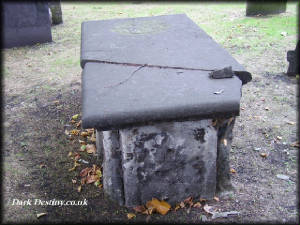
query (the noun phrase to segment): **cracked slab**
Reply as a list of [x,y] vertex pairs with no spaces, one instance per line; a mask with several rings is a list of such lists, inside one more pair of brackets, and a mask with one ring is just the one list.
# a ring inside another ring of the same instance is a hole
[[[100,130],[118,129],[132,125],[143,125],[151,122],[211,118],[221,116],[234,116],[239,115],[239,109],[242,84],[249,81],[249,73],[224,49],[184,14],[162,16],[92,21],[82,23],[81,58],[81,64],[83,68],[82,81],[82,89],[83,115],[82,124],[84,128],[96,128]],[[236,76],[224,79],[211,79],[209,73],[215,70],[219,70],[230,66]],[[219,91],[223,90],[221,94],[216,95]]]
[[[144,124],[148,122],[182,120],[186,120],[190,118],[209,118],[226,115],[231,116],[239,114],[241,91],[241,81],[236,77],[221,79],[211,79],[206,71],[194,71],[152,68],[144,67],[137,71],[137,67],[108,64],[90,63],[86,63],[82,76],[82,89],[83,113],[82,124],[84,128],[91,128],[95,127],[100,130],[106,130],[117,129],[131,125]],[[221,94],[217,95],[213,93],[220,90],[224,90]]]
[[214,70],[218,70],[231,65],[233,71],[245,71],[245,69],[223,48],[190,19],[184,14],[178,14],[176,15],[169,15],[149,17],[118,19],[95,21],[87,21],[82,23],[81,38],[81,65],[83,69],[87,62],[98,61],[102,61],[122,63],[144,64],[174,67]]

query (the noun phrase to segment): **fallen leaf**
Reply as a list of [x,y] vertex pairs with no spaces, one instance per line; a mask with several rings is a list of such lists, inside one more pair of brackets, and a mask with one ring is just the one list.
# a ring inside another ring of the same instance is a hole
[[209,214],[213,214],[214,210],[213,212],[213,207],[212,206],[208,206],[206,203],[203,208],[205,212]]
[[223,93],[225,91],[222,89],[213,93],[217,95]]
[[215,201],[219,202],[220,200],[216,195],[214,198]]
[[171,206],[166,202],[162,200],[162,201],[157,200],[159,199],[153,198],[152,199],[152,200],[147,202],[146,204],[147,208],[153,207],[158,212],[163,215],[168,214],[166,213],[170,210]]
[[230,168],[230,172],[232,173],[236,173],[236,170],[234,168]]
[[289,177],[285,175],[281,174],[277,174],[276,177],[283,180],[289,180]]
[[89,175],[91,176],[87,176],[86,183],[89,184],[94,182],[100,179],[99,178],[97,175]]
[[190,206],[193,205],[192,197],[189,197],[183,201],[185,204],[189,204]]
[[262,149],[259,147],[254,147],[254,149],[252,150],[256,151],[260,151]]
[[74,154],[71,152],[70,152],[68,153],[68,157],[70,157]]
[[80,126],[82,121],[81,120],[74,125],[78,128]]
[[260,153],[260,156],[264,158],[268,157],[267,156],[267,154],[265,153]]
[[88,136],[88,132],[81,132],[81,134],[80,135],[84,137]]
[[86,145],[86,142],[82,140],[78,140],[81,145]]
[[179,206],[182,208],[186,207],[185,206],[184,202],[180,202]]
[[83,169],[82,169],[79,175],[82,177],[83,177],[87,176],[90,171],[92,171],[92,168],[88,167]]
[[92,128],[90,129],[86,129],[86,131],[88,134],[89,135],[93,134],[94,133],[94,129]]
[[93,133],[91,137],[87,138],[90,139],[88,140],[92,142],[96,142],[96,140],[95,133]]
[[77,160],[81,157],[79,153],[75,153],[74,158],[74,160]]
[[144,214],[151,215],[155,210],[155,208],[151,206],[149,206],[145,212],[146,213],[142,213]]
[[73,124],[77,122],[75,120],[71,120],[71,121],[69,122]]
[[214,128],[217,124],[218,120],[217,119],[213,119],[215,120],[212,120],[212,125]]
[[285,122],[290,125],[294,125],[295,123],[296,122],[289,121]]
[[223,142],[226,147],[227,145],[227,139],[223,139]]
[[37,216],[37,218],[39,218],[43,216],[47,215],[47,213],[39,213],[35,216]]
[[180,205],[177,205],[174,209],[176,212],[180,207]]
[[283,31],[285,32],[281,32],[280,35],[286,37],[287,36],[287,32]]
[[86,144],[86,149],[87,153],[91,154],[95,154],[96,152],[96,148],[94,144],[88,144],[87,146]]
[[291,147],[295,147],[299,148],[300,147],[299,142],[300,141],[297,141],[290,144]]
[[70,131],[71,136],[72,135],[74,135],[78,136],[80,132],[80,130],[76,129],[74,129]]
[[96,180],[98,181],[94,182],[94,184],[96,187],[100,185],[100,180]]
[[82,186],[80,186],[82,185],[78,186],[77,191],[80,192],[81,192]]
[[74,166],[68,170],[70,172],[75,170],[77,168]]
[[101,178],[102,177],[102,173],[100,169],[97,169],[96,171],[96,175]]
[[51,103],[58,104],[59,104],[59,100],[56,100]]
[[128,219],[131,219],[136,217],[137,216],[133,213],[128,213],[127,216]]
[[236,211],[231,211],[229,212],[213,212],[212,219],[228,217],[228,215],[237,215],[240,213]]
[[203,202],[208,201],[206,199],[202,198],[198,199],[201,201],[199,202]]
[[193,207],[198,208],[200,208],[202,206],[200,202],[198,202],[194,204]]
[[76,114],[72,116],[72,120],[77,120],[79,116],[79,114]]
[[80,150],[78,150],[82,152],[86,150],[86,145],[81,145]]
[[85,177],[81,178],[81,182],[80,180],[81,185],[87,184],[86,183],[86,179],[88,178]]
[[133,208],[135,212],[142,213],[146,211],[146,208],[142,205],[138,205],[140,206],[137,206]]
[[81,162],[85,164],[89,164],[89,162],[85,160],[81,159],[78,159],[78,162]]

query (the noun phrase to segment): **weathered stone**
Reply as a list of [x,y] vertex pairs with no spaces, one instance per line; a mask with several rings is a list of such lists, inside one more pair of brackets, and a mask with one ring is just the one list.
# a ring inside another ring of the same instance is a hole
[[271,14],[275,14],[282,13],[286,11],[286,6],[287,2],[286,0],[276,1],[258,0],[249,0],[247,1],[246,12],[246,16],[266,15]]
[[234,125],[235,119],[233,116],[232,118],[226,119],[218,119],[216,125],[218,139],[217,150],[217,183],[216,190],[218,194],[218,195],[223,196],[233,192],[233,188],[230,177],[230,164],[229,155],[231,148],[232,138],[233,140],[232,132]]
[[296,49],[293,51],[288,51],[287,54],[287,60],[289,63],[288,69],[287,71],[287,75],[290,76],[297,76],[295,75],[299,74],[299,39],[296,46]]
[[[83,67],[82,82],[82,98],[83,108],[82,124],[83,128],[97,128],[97,150],[103,161],[103,181],[105,193],[121,205],[132,206],[144,204],[153,197],[165,200],[172,204],[178,203],[188,197],[211,199],[217,194],[223,195],[233,190],[230,180],[229,154],[231,149],[232,131],[235,116],[239,116],[239,111],[242,85],[251,80],[251,75],[234,59],[202,30],[184,15],[170,15],[154,17],[118,19],[103,21],[89,21],[82,24],[81,66]],[[208,73],[229,67],[216,76],[225,79],[212,79]]]
[[3,4],[3,47],[8,48],[28,45],[32,45],[37,43],[52,42],[51,28],[51,24],[49,16],[49,10],[47,2],[35,1],[19,2],[11,1],[13,2],[5,1]]
[[51,11],[52,24],[55,25],[63,23],[62,14],[61,5],[61,1],[49,1],[49,7]]
[[[167,200],[171,205],[179,202],[190,196],[210,199],[214,197],[217,183],[216,177],[217,147],[217,132],[216,128],[212,126],[212,119],[206,120],[178,122],[167,122],[144,126],[127,128],[119,131],[103,131],[104,160],[103,164],[104,190],[109,196],[120,204],[125,203],[126,206],[140,205],[145,203],[153,197]],[[228,161],[223,160],[222,163],[228,163]]]
[[119,141],[119,131],[104,131],[103,134],[103,165],[102,163],[103,169],[103,186],[105,191],[112,199],[117,201],[121,205],[125,204],[124,203],[123,185],[122,160],[121,154],[122,154]]

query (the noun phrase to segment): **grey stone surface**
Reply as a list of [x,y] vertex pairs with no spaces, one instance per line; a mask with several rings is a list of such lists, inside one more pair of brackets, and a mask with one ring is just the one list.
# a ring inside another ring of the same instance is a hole
[[246,11],[246,16],[250,16],[265,15],[282,13],[286,11],[287,0],[276,1],[260,0],[247,0]]
[[147,17],[119,19],[96,21],[87,21],[82,23],[81,38],[81,65],[83,69],[87,62],[100,61],[139,64],[144,64],[164,66],[214,70],[222,69],[230,65],[234,71],[245,71],[244,67],[237,62],[227,51],[218,44],[198,26],[184,14],[178,14],[176,15],[171,15]]
[[233,137],[232,132],[234,126],[235,120],[234,116],[233,118],[220,118],[216,119],[217,139],[218,139],[217,148],[217,163],[216,161],[217,169],[217,181],[216,192],[217,192],[219,196],[225,196],[234,191],[231,181],[230,176],[230,163],[229,154],[231,149],[231,145]]
[[[118,131],[103,131],[103,145],[104,149],[103,154],[103,179],[105,193],[120,204],[124,204],[127,206],[132,206],[144,204],[153,197],[166,200],[171,204],[177,203],[190,196],[196,198],[201,197],[207,199],[212,199],[215,195],[217,186],[226,187],[228,192],[228,185],[231,185],[229,172],[229,151],[224,151],[224,148],[218,150],[219,144],[219,126],[214,127],[211,118],[207,120],[178,122],[166,122],[143,126],[121,129]],[[227,135],[231,134],[231,129],[229,129]],[[230,137],[227,146],[231,144]],[[221,135],[224,135],[224,131],[221,131]],[[220,166],[220,163],[228,165]],[[221,173],[220,170],[225,168]],[[220,183],[225,182],[225,185]]]
[[[235,75],[231,78],[219,79],[211,79],[207,71],[199,71],[151,68],[144,67],[137,71],[137,67],[108,64],[92,63],[87,63],[82,74],[82,97],[83,111],[82,126],[85,128],[95,128],[102,130],[118,129],[130,125],[137,125],[144,124],[148,122],[159,121],[186,120],[190,118],[211,118],[214,116],[227,116],[239,115],[241,91],[242,83]],[[217,95],[213,93],[222,90],[221,94]]]
[[48,6],[48,2],[34,1],[6,1],[2,3],[3,9],[3,26],[2,30],[3,36],[3,43],[2,47],[7,48],[29,45],[32,45],[37,43],[52,42],[51,28],[51,24],[49,16]]
[[300,49],[299,43],[299,39],[296,46],[296,49],[293,51],[288,51],[287,54],[287,60],[289,63],[288,69],[287,71],[287,75],[292,76],[297,76],[295,75],[299,74],[299,47]]
[[52,24],[55,25],[63,23],[62,13],[61,6],[61,1],[59,0],[55,0],[57,1],[49,1],[49,7],[51,11]]
[[117,201],[120,205],[124,205],[123,183],[122,160],[121,154],[122,149],[120,148],[119,135],[119,131],[103,131],[103,165],[102,163],[103,170],[103,186],[106,194],[108,194],[113,200]]
[[[212,118],[212,116],[226,116],[239,115],[239,106],[241,94],[241,85],[251,81],[251,75],[224,49],[184,14],[152,17],[117,19],[98,21],[87,21],[82,24],[81,57],[81,65],[84,69],[82,74],[83,106],[83,120],[82,124],[85,129],[95,127],[100,130],[118,129],[131,125],[140,125],[155,121],[166,121],[185,120],[191,118]],[[218,79],[211,79],[209,73],[216,70],[224,69],[226,67],[231,67],[234,75],[232,78]],[[219,90],[223,90],[221,94],[215,95]]]

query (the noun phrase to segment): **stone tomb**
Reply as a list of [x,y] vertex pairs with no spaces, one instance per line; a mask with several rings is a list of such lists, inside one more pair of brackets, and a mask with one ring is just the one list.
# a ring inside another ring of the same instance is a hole
[[144,204],[153,197],[165,200],[172,204],[178,203],[188,197],[212,199],[217,193],[221,194],[232,190],[229,167],[229,152],[231,148],[232,134],[235,118],[239,113],[242,84],[251,81],[251,75],[226,51],[184,14],[163,16],[95,21],[87,21],[82,24],[81,54],[82,78],[82,128],[97,128],[97,150],[103,160],[103,180],[104,190],[110,197],[121,205],[132,206]]

